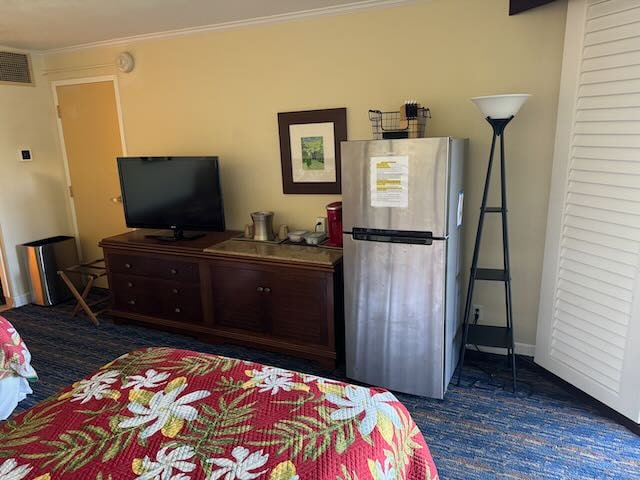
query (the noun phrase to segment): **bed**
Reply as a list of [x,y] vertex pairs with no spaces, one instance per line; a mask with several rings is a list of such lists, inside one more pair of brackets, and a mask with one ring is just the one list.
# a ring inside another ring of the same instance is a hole
[[143,480],[250,480],[260,478],[271,480],[329,479],[338,480],[437,479],[437,472],[425,441],[406,409],[391,393],[382,389],[362,387],[264,365],[224,357],[168,348],[148,348],[134,351],[119,358],[28,411],[0,424],[0,474],[15,480],[54,480],[67,479],[108,480],[134,479]]
[[30,363],[31,359],[30,353],[19,334],[11,323],[0,315],[0,420],[5,420],[13,413],[19,402],[25,399],[27,395],[33,393],[28,382],[37,380],[37,375]]

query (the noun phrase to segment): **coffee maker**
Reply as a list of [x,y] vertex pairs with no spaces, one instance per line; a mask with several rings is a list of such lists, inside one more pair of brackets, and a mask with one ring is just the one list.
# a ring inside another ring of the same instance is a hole
[[326,207],[327,212],[328,234],[328,240],[327,245],[337,247],[342,247],[343,242],[342,241],[342,201],[330,203]]

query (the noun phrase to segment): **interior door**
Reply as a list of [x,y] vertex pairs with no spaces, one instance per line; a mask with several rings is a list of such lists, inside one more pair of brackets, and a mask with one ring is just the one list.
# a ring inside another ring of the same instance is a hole
[[571,0],[568,7],[567,24],[544,262],[540,301],[535,362],[640,424],[640,264],[640,98],[637,93],[640,75],[637,46],[640,42],[640,27],[628,24],[628,18],[640,18],[640,3],[609,0]]
[[97,245],[101,239],[127,231],[120,199],[120,190],[116,159],[123,154],[123,150],[114,83],[110,81],[56,86],[58,110],[61,123],[68,166],[71,183],[70,192],[75,210],[82,259],[87,262],[104,256]]
[[3,250],[4,244],[1,229],[0,230],[0,311],[11,308],[13,304],[11,297],[11,292],[9,288],[7,270],[5,262],[5,258]]

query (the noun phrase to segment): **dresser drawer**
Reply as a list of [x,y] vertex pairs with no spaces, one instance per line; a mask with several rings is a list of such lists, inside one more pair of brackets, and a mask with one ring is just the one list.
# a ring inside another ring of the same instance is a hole
[[168,319],[196,323],[202,322],[202,310],[200,289],[199,285],[194,285],[132,275],[117,274],[113,273],[111,287],[114,299],[114,305],[116,310],[150,316],[157,316]]
[[131,275],[117,274],[113,273],[111,277],[110,285],[110,289],[115,293],[127,294],[131,295],[138,294],[145,294],[149,292],[157,282],[146,277]]
[[188,291],[178,294],[167,294],[164,299],[163,316],[168,319],[189,323],[202,323],[203,317],[201,299],[199,289]]
[[115,310],[130,313],[148,316],[155,316],[161,313],[162,309],[162,304],[151,294],[138,293],[113,290],[113,301]]
[[131,294],[148,294],[152,293],[161,299],[166,298],[173,298],[186,296],[190,298],[194,296],[200,297],[200,290],[198,285],[188,284],[133,275],[117,274],[112,274],[110,289],[115,292],[119,292]]
[[143,276],[173,280],[179,282],[192,282],[194,283],[199,281],[199,268],[197,263],[178,260],[139,256],[135,255],[117,254],[108,254],[109,269],[115,273],[123,273],[129,275]]

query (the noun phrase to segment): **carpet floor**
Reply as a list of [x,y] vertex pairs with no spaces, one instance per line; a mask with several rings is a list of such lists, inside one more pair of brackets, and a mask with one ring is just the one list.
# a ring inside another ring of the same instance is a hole
[[[451,385],[444,401],[433,400],[402,394],[396,394],[409,410],[428,443],[443,480],[514,479],[640,479],[640,437],[605,416],[591,403],[580,399],[523,362],[519,371],[519,393],[516,397],[502,386],[509,385],[509,371],[503,358],[485,356],[466,369],[461,386]],[[27,306],[3,313],[22,335],[33,356],[32,362],[41,380],[33,386],[34,394],[21,404],[21,408],[28,408],[126,352],[145,346],[168,346],[233,357],[344,380],[344,368],[331,373],[309,361],[232,345],[209,345],[190,337],[132,325],[116,325],[107,317],[101,317],[102,325],[96,329],[86,318],[69,319],[69,304],[51,308]]]

